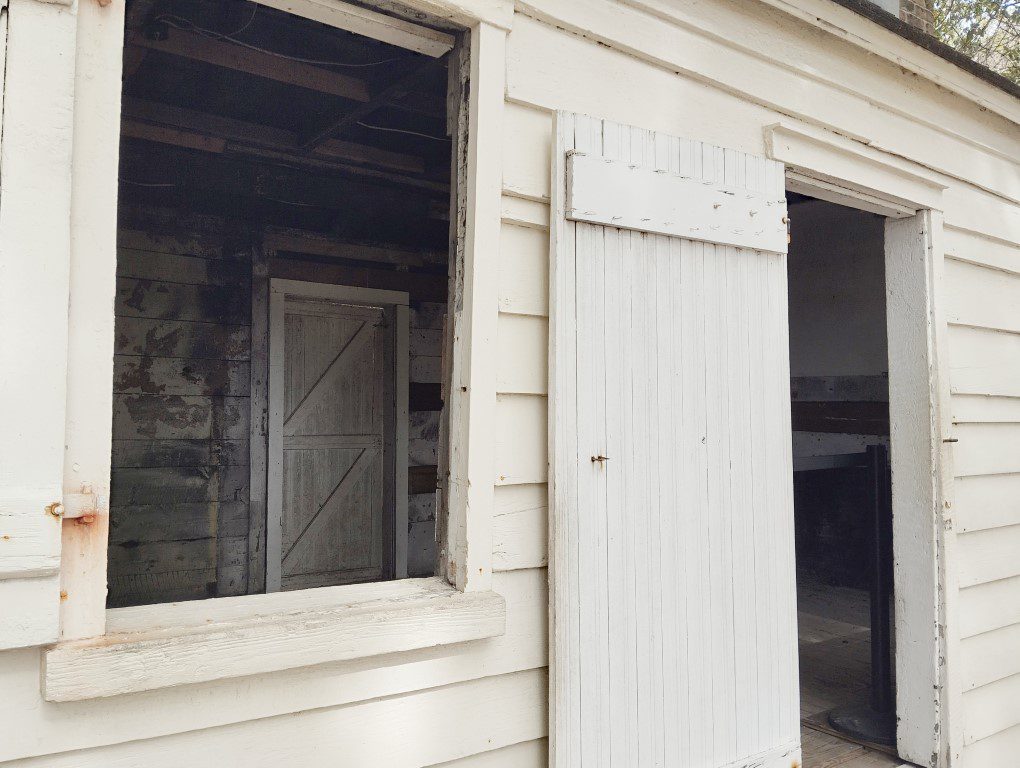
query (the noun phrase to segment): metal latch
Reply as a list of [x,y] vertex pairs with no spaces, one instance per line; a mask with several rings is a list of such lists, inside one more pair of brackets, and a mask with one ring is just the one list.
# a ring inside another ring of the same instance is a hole
[[67,519],[77,519],[80,524],[91,524],[99,513],[103,499],[95,493],[91,484],[84,484],[80,493],[65,493],[63,500],[63,511],[62,518]]

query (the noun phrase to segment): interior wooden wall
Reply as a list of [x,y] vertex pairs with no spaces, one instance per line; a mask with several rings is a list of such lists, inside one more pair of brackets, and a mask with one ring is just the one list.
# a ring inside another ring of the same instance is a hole
[[[243,594],[254,589],[248,582],[250,378],[251,332],[251,254],[262,240],[274,238],[242,222],[178,210],[126,204],[121,207],[118,256],[113,456],[108,604],[114,606]],[[291,252],[269,258],[269,276],[405,290],[411,294],[409,468],[409,571],[412,576],[430,575],[434,562],[436,456],[441,408],[440,361],[446,282],[443,276],[316,261]]]

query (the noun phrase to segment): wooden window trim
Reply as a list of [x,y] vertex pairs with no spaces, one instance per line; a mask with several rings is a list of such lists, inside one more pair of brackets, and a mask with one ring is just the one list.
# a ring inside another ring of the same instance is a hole
[[[44,650],[43,692],[50,701],[80,699],[360,658],[498,636],[505,631],[505,601],[491,590],[493,490],[492,463],[496,402],[497,244],[501,222],[501,135],[507,32],[513,13],[512,3],[496,0],[477,13],[457,0],[410,0],[409,6],[470,27],[454,51],[463,92],[470,94],[450,116],[458,137],[456,201],[463,211],[457,241],[455,338],[451,345],[449,496],[440,534],[441,563],[435,578],[365,584],[117,609],[105,609],[108,500],[106,483],[92,490],[97,506],[84,525],[71,518],[63,523],[61,585],[68,598],[61,603],[60,643]],[[71,283],[71,303],[94,307],[112,293],[116,262],[117,132],[121,100],[122,22],[96,3],[79,15],[78,45],[104,52],[96,66],[78,68],[74,110],[75,141],[101,144],[102,152],[72,173],[72,197],[85,210],[105,210],[99,226],[72,216],[72,241],[79,245],[72,259],[90,264],[91,282]],[[112,387],[111,371],[95,366],[68,372],[68,390],[83,394],[68,405],[68,424],[85,413],[109,413]],[[113,343],[112,302],[91,315],[96,332],[79,334],[68,357],[108,359]],[[94,456],[97,476],[108,473],[112,439],[108,428],[77,434],[67,456]],[[207,664],[208,654],[230,647],[231,639],[264,648],[266,652],[238,654],[237,664]],[[322,0],[296,0],[287,9],[304,16]],[[132,659],[148,657],[147,668],[132,667]],[[114,4],[112,13],[123,15],[123,5]]]
[[351,585],[181,603],[113,609],[107,612],[107,634],[99,640],[68,641],[46,650],[42,693],[47,701],[76,701],[358,659],[494,637],[505,633],[505,601],[495,592],[462,593],[439,577]]

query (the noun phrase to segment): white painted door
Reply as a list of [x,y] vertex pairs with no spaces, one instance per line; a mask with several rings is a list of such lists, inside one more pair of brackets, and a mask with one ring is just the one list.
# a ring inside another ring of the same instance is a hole
[[290,294],[274,290],[271,296],[270,389],[270,452],[269,505],[270,523],[279,532],[267,562],[270,587],[284,590],[387,579],[395,576],[394,543],[396,398],[394,308],[360,305]]
[[583,766],[717,768],[755,765],[788,768],[800,760],[786,283],[784,167],[763,158],[586,117],[560,113],[557,123],[553,248],[552,549],[552,764],[560,768]]

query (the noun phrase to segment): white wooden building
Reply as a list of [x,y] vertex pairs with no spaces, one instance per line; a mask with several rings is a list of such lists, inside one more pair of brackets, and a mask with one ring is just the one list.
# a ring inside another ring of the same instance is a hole
[[[0,207],[0,764],[21,768],[144,766],[677,766],[731,768],[844,765],[1013,768],[1020,757],[1020,89],[951,56],[890,13],[896,3],[852,0],[262,0],[226,3],[168,0],[2,0]],[[896,746],[883,754],[830,738],[809,707],[839,648],[867,648],[867,623],[828,609],[862,585],[840,581],[862,523],[797,520],[805,494],[825,494],[835,481],[795,486],[794,471],[828,471],[872,443],[891,448]],[[806,550],[829,570],[819,584],[803,574]]]

